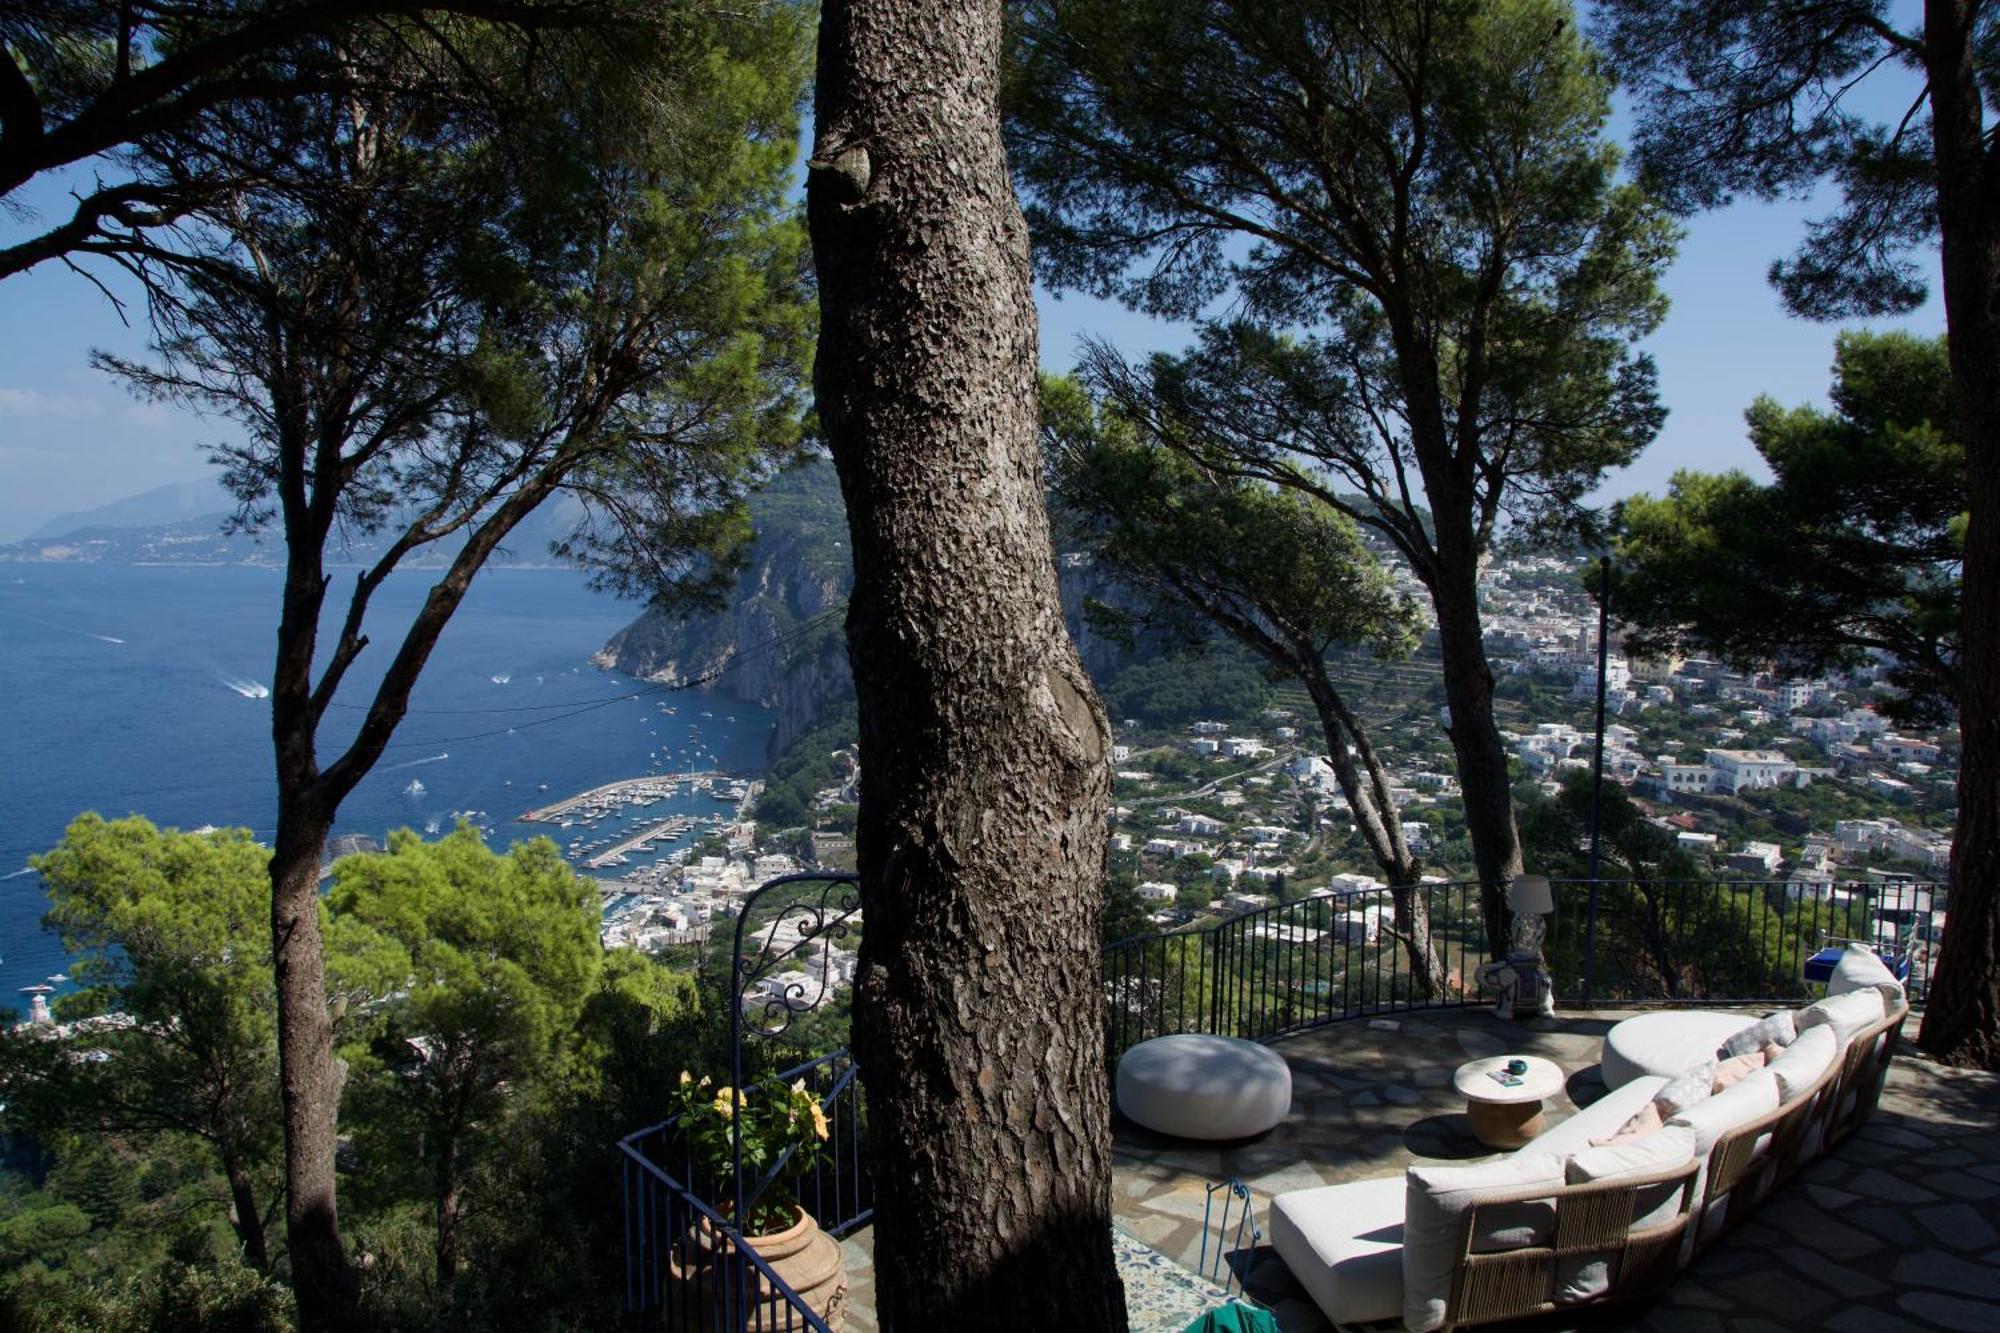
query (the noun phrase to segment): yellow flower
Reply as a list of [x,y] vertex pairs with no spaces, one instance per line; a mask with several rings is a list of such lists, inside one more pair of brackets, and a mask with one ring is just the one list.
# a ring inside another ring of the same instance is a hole
[[734,1089],[726,1086],[719,1090],[712,1104],[714,1112],[725,1120],[731,1119],[736,1105],[740,1104]]
[[679,1076],[679,1084],[683,1086],[690,1085],[693,1081],[690,1071],[682,1070]]
[[828,1139],[830,1131],[827,1120],[822,1110],[817,1103],[813,1103],[810,1110],[816,1134],[822,1140]]

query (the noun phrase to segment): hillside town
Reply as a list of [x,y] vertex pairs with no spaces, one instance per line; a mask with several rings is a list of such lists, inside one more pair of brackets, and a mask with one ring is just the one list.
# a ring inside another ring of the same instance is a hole
[[[1902,731],[1875,707],[1881,664],[1806,680],[1695,658],[1632,658],[1614,626],[1605,668],[1604,780],[1622,790],[1645,820],[1670,833],[1688,874],[1720,881],[1785,881],[1790,895],[1844,904],[1859,892],[1874,903],[1881,945],[1911,949],[1920,966],[1945,919],[1930,887],[1949,871],[1955,736]],[[1134,892],[1152,929],[1172,930],[1313,895],[1342,899],[1335,927],[1358,943],[1375,944],[1388,908],[1387,886],[1356,832],[1304,692],[1277,689],[1273,703],[1247,715],[1202,717],[1178,725],[1116,716],[1110,869],[1115,883]],[[1535,554],[1497,559],[1486,573],[1483,610],[1519,796],[1551,799],[1592,772],[1598,660],[1596,603],[1583,591],[1578,560]],[[675,858],[625,878],[604,880],[606,947],[630,944],[650,952],[703,943],[760,883],[807,868],[850,869],[859,759],[847,744],[826,757],[838,780],[812,793],[812,824],[794,828],[746,820],[724,829],[726,848]],[[1335,679],[1362,699],[1387,767],[1403,836],[1431,882],[1463,881],[1474,874],[1441,710],[1436,651],[1428,642],[1410,661],[1386,664],[1359,656],[1336,664]],[[806,963],[761,981],[748,1002],[799,984],[815,995],[836,993],[853,975],[853,953],[834,947],[814,954],[792,936],[770,950],[805,955]]]

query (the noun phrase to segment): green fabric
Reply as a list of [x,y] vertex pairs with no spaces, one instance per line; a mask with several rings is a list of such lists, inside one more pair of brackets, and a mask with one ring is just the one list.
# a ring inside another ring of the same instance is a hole
[[1279,1324],[1269,1311],[1232,1301],[1229,1305],[1207,1312],[1185,1328],[1182,1333],[1280,1333]]

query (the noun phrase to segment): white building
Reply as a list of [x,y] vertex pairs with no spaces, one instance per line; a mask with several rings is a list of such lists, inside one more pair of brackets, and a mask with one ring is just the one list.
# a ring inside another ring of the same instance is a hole
[[1138,884],[1135,891],[1142,901],[1156,903],[1172,903],[1177,899],[1178,887],[1171,882],[1151,881]]
[[1688,794],[1708,794],[1714,787],[1717,771],[1706,764],[1695,765],[1664,761],[1660,763],[1661,773],[1660,787],[1667,795]]
[[1743,790],[1774,787],[1795,777],[1797,765],[1785,755],[1774,751],[1711,749],[1707,751],[1707,765],[1715,770],[1714,789],[1734,794]]
[[1783,859],[1782,850],[1778,845],[1759,841],[1747,841],[1741,849],[1730,854],[1727,860],[1727,869],[1744,873],[1768,875],[1774,874]]
[[1941,751],[1936,744],[1916,738],[1890,734],[1885,734],[1876,737],[1871,744],[1871,750],[1876,754],[1892,762],[1914,762],[1930,764],[1936,763]]
[[1225,757],[1240,758],[1252,758],[1270,754],[1272,748],[1257,737],[1227,737],[1221,743],[1220,751]]

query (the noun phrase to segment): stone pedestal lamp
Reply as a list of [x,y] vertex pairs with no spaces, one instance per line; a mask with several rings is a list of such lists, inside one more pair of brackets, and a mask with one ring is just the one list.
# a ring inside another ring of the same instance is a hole
[[1496,1016],[1509,1020],[1521,1012],[1549,1018],[1554,1012],[1553,988],[1543,953],[1543,944],[1554,905],[1552,886],[1546,875],[1524,875],[1516,877],[1509,887],[1508,899],[1513,918],[1512,936],[1506,958],[1484,965],[1478,974],[1481,986],[1496,991]]

